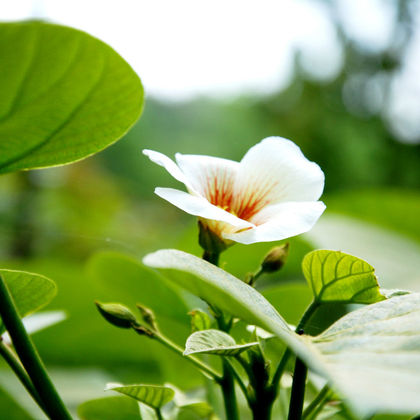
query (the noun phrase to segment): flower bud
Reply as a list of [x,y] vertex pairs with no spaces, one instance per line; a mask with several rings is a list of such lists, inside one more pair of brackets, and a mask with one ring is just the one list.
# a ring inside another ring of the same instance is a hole
[[269,251],[269,252],[265,257],[261,265],[262,271],[267,273],[271,273],[280,270],[286,262],[289,252],[289,243],[287,243],[282,245],[275,247]]
[[130,328],[134,326],[138,325],[137,320],[131,311],[126,307],[118,303],[108,303],[104,304],[99,302],[95,302],[96,306],[103,317],[110,323],[115,326],[122,328]]
[[142,317],[143,321],[151,327],[152,329],[157,331],[158,329],[155,316],[152,310],[149,308],[143,305],[137,303],[136,305],[140,312]]

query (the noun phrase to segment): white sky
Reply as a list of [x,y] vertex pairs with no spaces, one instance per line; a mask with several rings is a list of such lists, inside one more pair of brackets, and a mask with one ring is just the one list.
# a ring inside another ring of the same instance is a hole
[[[342,67],[342,52],[329,10],[321,1],[293,0],[120,0],[16,0],[0,2],[0,20],[15,20],[38,17],[82,29],[110,44],[130,63],[142,79],[147,94],[165,100],[186,100],[198,95],[229,97],[244,93],[271,93],[287,85],[292,74],[293,54],[298,49],[301,53],[302,61],[310,77],[323,80],[333,78]],[[386,48],[393,33],[394,13],[391,0],[334,0],[335,13],[342,23],[346,34],[364,49],[378,51]],[[420,31],[417,29],[416,41],[410,49],[407,63],[394,88],[394,99],[386,113],[395,132],[408,142],[420,135],[420,79],[417,74],[420,60]]]

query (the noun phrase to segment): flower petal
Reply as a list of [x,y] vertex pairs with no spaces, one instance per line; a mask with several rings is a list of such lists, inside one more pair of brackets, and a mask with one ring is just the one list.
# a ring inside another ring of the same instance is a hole
[[190,188],[190,185],[187,179],[181,170],[176,164],[175,162],[165,155],[159,152],[147,149],[143,149],[143,154],[147,156],[150,160],[159,165],[165,168],[169,173],[171,175],[177,180],[185,184],[187,188]]
[[314,202],[294,202],[280,203],[266,207],[250,220],[257,225],[255,228],[246,230],[238,233],[226,233],[222,237],[244,244],[249,244],[259,242],[265,242],[281,240],[290,237],[309,231],[313,226],[326,208],[325,203],[318,201]]
[[193,215],[212,220],[222,221],[240,229],[255,227],[255,225],[239,218],[212,204],[202,197],[189,194],[179,190],[168,188],[156,188],[155,193],[162,198],[168,201],[172,204],[186,212]]
[[233,187],[239,166],[239,163],[231,160],[203,155],[185,155],[176,153],[176,162],[190,184],[198,194],[204,197],[213,204],[223,208],[228,208],[232,200],[233,192]]
[[317,201],[322,193],[324,185],[324,174],[318,165],[306,159],[299,147],[289,140],[278,137],[270,137],[263,140],[248,151],[241,161],[234,189],[235,199],[234,210],[239,217],[249,218],[265,206],[281,202],[294,201]]

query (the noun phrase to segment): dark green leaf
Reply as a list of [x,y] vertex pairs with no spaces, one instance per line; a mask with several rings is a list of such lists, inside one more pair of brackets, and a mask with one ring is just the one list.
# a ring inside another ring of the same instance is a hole
[[128,64],[109,46],[86,33],[67,27],[34,21],[30,22],[0,24],[0,92],[0,173],[65,164],[79,160],[103,149],[120,138],[138,118],[142,110],[143,92],[140,80]]
[[309,285],[312,289],[315,299],[320,302],[342,302],[368,304],[380,301],[386,298],[380,293],[377,279],[374,273],[374,268],[366,262],[354,256],[337,251],[323,250],[313,251],[306,255],[302,263],[303,271]]

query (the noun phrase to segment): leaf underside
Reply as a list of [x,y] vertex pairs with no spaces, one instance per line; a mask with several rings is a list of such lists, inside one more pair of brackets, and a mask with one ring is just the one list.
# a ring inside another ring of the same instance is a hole
[[58,165],[77,161],[103,149],[120,138],[140,116],[143,103],[143,90],[140,80],[128,64],[109,46],[84,32],[67,27],[36,21],[0,24],[0,49],[1,53],[0,82],[0,173]]

